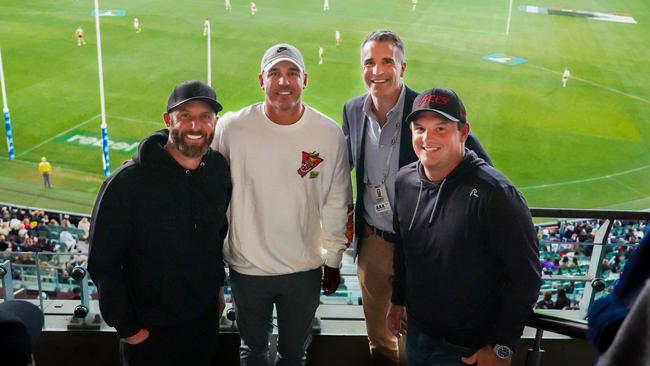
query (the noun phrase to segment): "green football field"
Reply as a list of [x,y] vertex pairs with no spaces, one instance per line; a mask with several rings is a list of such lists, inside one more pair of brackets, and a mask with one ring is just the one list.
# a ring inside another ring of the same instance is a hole
[[[305,57],[310,81],[303,100],[340,122],[344,101],[365,91],[360,77],[359,44],[367,32],[384,27],[397,31],[406,45],[406,83],[419,91],[433,86],[450,86],[463,97],[471,126],[499,169],[507,175],[526,197],[531,207],[650,209],[650,6],[649,0],[514,0],[509,17],[510,0],[420,0],[413,12],[410,0],[331,0],[329,12],[322,11],[322,0],[257,0],[257,15],[251,16],[248,1],[232,0],[233,9],[226,13],[223,0],[172,1],[168,0],[100,1],[100,9],[125,10],[125,16],[101,17],[101,32],[108,127],[113,146],[110,157],[113,170],[133,154],[135,143],[152,131],[164,126],[161,117],[172,86],[185,79],[206,79],[206,39],[203,35],[203,22],[207,17],[212,23],[212,80],[225,111],[233,111],[264,98],[256,81],[263,50],[278,41],[298,45]],[[0,202],[89,213],[103,178],[100,148],[94,145],[100,133],[100,107],[95,24],[91,0],[2,0],[0,15],[0,39],[17,159],[8,161],[6,143],[0,145]],[[523,12],[522,5],[630,15],[637,24],[618,23],[575,16]],[[54,167],[51,190],[43,189],[36,163],[45,155]],[[498,53],[528,60],[512,66],[483,59]],[[85,30],[86,46],[77,47],[74,32],[79,24]],[[561,76],[565,66],[572,72],[566,88],[562,88]],[[137,35],[133,28],[132,19],[138,16],[143,30]],[[324,64],[318,65],[318,47],[324,47]],[[344,43],[337,48],[334,35],[338,28]]]

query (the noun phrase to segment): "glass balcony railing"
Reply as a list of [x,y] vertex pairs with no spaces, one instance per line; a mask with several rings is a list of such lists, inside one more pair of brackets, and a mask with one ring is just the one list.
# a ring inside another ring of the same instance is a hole
[[[555,221],[537,224],[539,239],[540,263],[543,275],[538,301],[538,307],[545,308],[542,303],[546,295],[554,304],[549,308],[554,309],[558,303],[558,294],[566,294],[567,302],[557,309],[574,310],[572,318],[583,319],[590,304],[599,297],[611,292],[625,266],[627,259],[639,240],[648,230],[646,225],[650,220],[650,212],[601,211],[535,209],[530,210],[537,220],[552,217]],[[97,291],[91,279],[85,276],[85,282],[74,278],[73,272],[76,267],[85,268],[87,260],[87,245],[81,241],[71,247],[56,243],[57,252],[39,251],[35,252],[6,250],[0,253],[0,272],[2,276],[0,297],[36,300],[44,310],[55,300],[74,300],[83,303],[97,298]],[[360,305],[362,300],[353,254],[350,249],[344,254],[341,272],[343,279],[338,289],[332,296],[321,296],[321,303],[329,305]],[[226,301],[230,302],[230,289],[226,281],[225,293]]]

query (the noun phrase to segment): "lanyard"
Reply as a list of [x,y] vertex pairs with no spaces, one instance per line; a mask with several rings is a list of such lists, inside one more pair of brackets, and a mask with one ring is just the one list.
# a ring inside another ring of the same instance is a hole
[[[401,124],[399,121],[396,125],[396,130],[390,142],[391,146],[385,163],[380,184],[385,184],[387,177],[389,173],[389,169],[391,160],[401,128]],[[364,165],[366,171],[364,175],[364,183],[368,186],[372,186],[373,184],[369,182],[368,178],[367,169],[367,164]],[[371,122],[373,121],[368,121]]]

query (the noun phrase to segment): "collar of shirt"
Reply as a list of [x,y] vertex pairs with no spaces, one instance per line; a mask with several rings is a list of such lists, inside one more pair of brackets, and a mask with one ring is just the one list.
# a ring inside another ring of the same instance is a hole
[[[397,101],[393,107],[389,111],[387,115],[387,124],[396,123],[401,122],[404,107],[405,93],[405,86],[402,84],[400,94]],[[364,100],[363,109],[364,112],[370,121],[378,124],[376,116],[372,109],[372,98],[369,93]]]

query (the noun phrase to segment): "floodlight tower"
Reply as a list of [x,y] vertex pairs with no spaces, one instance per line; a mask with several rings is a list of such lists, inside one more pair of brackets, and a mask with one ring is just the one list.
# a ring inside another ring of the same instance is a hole
[[207,83],[210,87],[211,85],[212,78],[211,73],[211,26],[209,20],[206,19],[207,33]]
[[101,45],[99,10],[98,0],[94,0],[95,12],[95,21],[97,40],[97,54],[98,62],[99,84],[100,97],[101,119],[102,154],[104,176],[110,176],[109,144],[107,122],[106,124],[105,101],[104,90],[103,69]]
[[7,143],[8,151],[8,160],[15,160],[15,155],[13,139],[10,116],[7,99],[3,66],[1,48],[0,50],[0,81],[2,93],[3,103],[3,112],[5,124],[6,139]]

